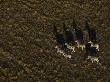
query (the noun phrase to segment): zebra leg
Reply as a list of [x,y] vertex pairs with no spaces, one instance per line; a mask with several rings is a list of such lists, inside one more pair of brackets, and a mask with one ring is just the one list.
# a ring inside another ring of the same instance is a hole
[[78,42],[77,47],[80,48],[80,44]]
[[94,44],[94,46],[92,43],[91,47],[96,47],[96,50],[99,51],[99,45],[98,44]]
[[73,53],[74,51],[75,53],[75,47],[73,46],[71,48]]
[[78,40],[74,41],[77,43],[77,48],[80,48],[80,45]]
[[80,45],[80,47],[82,48],[82,52],[84,50],[85,46],[86,45]]
[[100,45],[96,44],[96,48],[99,52],[99,46]]

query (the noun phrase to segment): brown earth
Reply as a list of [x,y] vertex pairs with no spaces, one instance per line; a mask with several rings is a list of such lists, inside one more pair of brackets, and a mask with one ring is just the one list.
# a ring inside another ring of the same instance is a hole
[[[110,4],[109,0],[0,0],[0,78],[1,82],[110,82]],[[95,28],[97,29],[97,33],[98,41],[100,45],[100,50],[97,55],[99,56],[102,65],[98,65],[94,63],[92,63],[86,60],[83,60],[83,56],[84,52],[80,52],[80,50],[77,50],[77,52],[72,54],[72,59],[68,59],[63,57],[62,55],[58,54],[54,48],[56,43],[53,39],[52,29],[53,23],[56,23],[60,31],[62,27],[62,22],[64,22],[65,21],[67,26],[71,28],[72,22],[72,18],[75,16],[77,23],[83,30],[84,28],[84,21],[86,17],[89,21],[90,26]]]

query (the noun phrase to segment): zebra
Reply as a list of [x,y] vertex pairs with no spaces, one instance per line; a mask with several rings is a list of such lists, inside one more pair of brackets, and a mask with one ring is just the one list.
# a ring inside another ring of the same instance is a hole
[[63,34],[59,33],[57,30],[56,26],[54,25],[53,33],[55,37],[54,39],[56,40],[57,44],[58,45],[62,48],[60,49],[65,49],[66,48],[65,44],[65,40]]
[[[68,55],[64,52],[67,49],[67,46],[65,45],[65,40],[63,34],[57,32],[57,29],[56,26],[54,25],[53,33],[55,37],[55,40],[56,40],[58,46],[55,46],[56,49],[57,49],[57,53],[60,53],[63,54],[64,57],[71,58],[71,55]],[[64,51],[63,51],[64,50]]]
[[86,20],[86,24],[85,29],[87,30],[89,37],[89,42],[87,42],[91,44],[91,47],[96,47],[97,51],[99,51],[99,45],[97,43],[96,30],[94,28],[90,28],[88,22]]
[[96,47],[91,47],[91,43],[87,43],[85,46],[86,54],[85,55],[88,60],[91,60],[92,63],[97,62],[95,63],[100,64],[99,59],[99,58],[95,56],[97,52],[97,51]]
[[[63,30],[65,37],[66,43],[64,44],[68,47],[67,48],[72,50],[72,52],[75,52],[75,42],[73,34],[68,28],[67,29],[64,22],[63,25]],[[71,45],[73,46],[70,46]]]
[[76,37],[76,41],[75,42],[77,43],[77,47],[80,48],[81,46],[82,50],[84,50],[85,46],[83,43],[84,43],[84,37],[82,36],[84,36],[83,32],[76,24],[75,20],[73,18],[73,27]]

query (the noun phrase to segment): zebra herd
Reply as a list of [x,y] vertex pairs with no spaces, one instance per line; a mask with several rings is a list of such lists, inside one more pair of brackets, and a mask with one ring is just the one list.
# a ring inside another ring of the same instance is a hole
[[[84,50],[87,52],[85,53],[88,58],[89,59],[93,57],[95,57],[95,55],[99,50],[99,46],[97,42],[97,37],[95,28],[93,28],[89,27],[89,25],[87,21],[85,21],[85,28],[84,28],[87,34],[86,38],[88,38],[88,40],[85,44],[84,34],[85,35],[83,30],[77,26],[77,25],[74,19],[73,20],[73,30],[71,30],[67,27],[66,26],[64,22],[63,25],[63,34],[57,31],[58,30],[56,26],[54,25],[53,29],[53,33],[55,37],[56,43],[57,41],[57,46],[55,47],[57,50],[57,52],[61,53],[66,57],[71,58],[71,55],[68,55],[64,52],[68,49],[73,50],[71,51],[75,53],[77,51],[74,49],[79,48],[77,49],[81,48],[82,52]],[[98,59],[97,60],[98,62]]]

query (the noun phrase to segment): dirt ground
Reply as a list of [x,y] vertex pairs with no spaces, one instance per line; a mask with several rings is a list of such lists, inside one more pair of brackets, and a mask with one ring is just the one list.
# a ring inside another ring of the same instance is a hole
[[[110,1],[108,0],[0,0],[0,82],[110,82]],[[54,48],[56,44],[53,38],[52,30],[54,22],[61,32],[62,30],[62,22],[64,22],[65,21],[67,26],[71,28],[72,28],[72,20],[74,16],[78,26],[82,29],[84,29],[84,24],[85,26],[84,20],[88,18],[90,26],[96,28],[97,32],[97,36],[98,42],[100,46],[100,50],[97,54],[99,57],[101,64],[101,65],[96,64],[86,60],[85,61],[83,56],[85,52],[81,52],[81,50],[77,50],[76,52],[71,54],[73,59],[69,59],[64,57],[60,54],[57,53],[55,48]]]

